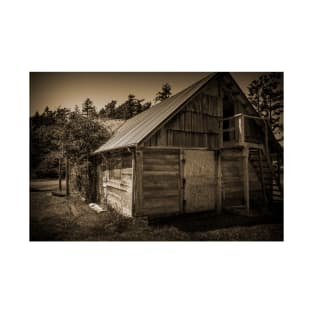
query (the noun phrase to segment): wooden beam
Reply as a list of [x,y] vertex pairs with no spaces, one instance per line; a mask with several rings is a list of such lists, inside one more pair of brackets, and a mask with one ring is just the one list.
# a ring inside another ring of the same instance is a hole
[[141,213],[142,212],[143,204],[143,180],[142,182],[143,174],[143,151],[141,150],[136,150],[135,153],[135,164],[134,179],[134,183],[133,188],[135,189],[134,196],[134,201],[135,205],[134,206],[136,215]]
[[241,113],[234,115],[230,117],[224,118],[223,117],[223,121],[232,120],[233,119],[242,117],[244,115]]
[[250,210],[250,205],[249,186],[249,149],[247,146],[243,148],[243,157],[244,155],[243,162],[243,181],[244,199],[244,203],[248,214]]
[[180,210],[183,214],[184,210],[184,160],[184,150],[182,149],[180,149],[179,160],[179,198],[179,202]]
[[[145,145],[144,150],[169,150],[178,151],[183,147],[177,146],[146,146]],[[207,147],[185,147],[182,149],[195,150],[207,150],[212,151],[217,150],[213,148],[211,149],[210,149]]]
[[222,213],[222,152],[221,150],[217,152],[217,212],[218,214]]
[[241,115],[238,119],[239,136],[239,143],[243,144],[245,141],[245,119],[244,115]]
[[262,157],[263,159],[263,157],[261,149],[258,150],[259,156],[259,162],[261,177],[261,181],[263,194],[263,198],[266,205],[267,207],[268,203],[266,192],[266,188],[264,180],[263,162]]

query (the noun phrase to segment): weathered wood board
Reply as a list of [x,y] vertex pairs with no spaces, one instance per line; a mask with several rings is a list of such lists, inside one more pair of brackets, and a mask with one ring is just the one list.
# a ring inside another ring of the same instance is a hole
[[184,188],[184,193],[185,205],[184,209],[186,213],[203,211],[216,209],[216,203],[217,199],[216,195],[217,185],[217,162],[214,151],[188,150],[184,150],[184,177],[185,181]]
[[[108,166],[108,159],[105,159],[100,167],[102,171],[99,169],[100,175],[99,173],[100,194],[100,204],[107,206],[114,209],[123,215],[128,216],[132,216],[132,203],[133,181],[133,168],[121,168],[121,174],[120,179],[115,179],[111,178]],[[129,162],[125,162],[126,157],[124,156],[123,163],[129,165]],[[127,155],[127,161],[130,156],[132,155]]]
[[228,149],[222,151],[222,203],[223,207],[236,206],[243,205],[244,203],[243,173],[243,162],[242,151],[238,149]]
[[200,147],[217,148],[219,143],[219,118],[222,118],[222,103],[218,94],[216,82],[212,81],[205,89],[201,91],[187,102],[183,108],[157,131],[151,136],[146,139],[145,146],[162,146],[185,147]]
[[142,187],[143,191],[142,196],[143,198],[141,211],[135,213],[139,215],[159,215],[170,214],[179,212],[179,201],[180,197],[179,178],[179,150],[143,150],[143,168]]

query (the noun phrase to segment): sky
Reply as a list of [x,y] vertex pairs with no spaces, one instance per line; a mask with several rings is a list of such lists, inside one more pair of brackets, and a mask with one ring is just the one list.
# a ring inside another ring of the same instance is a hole
[[[139,99],[145,99],[145,101],[153,101],[156,94],[161,88],[164,83],[170,83],[173,95],[183,89],[206,76],[209,73],[203,72],[111,72],[32,72],[30,75],[30,113],[32,117],[37,110],[40,114],[47,105],[51,109],[56,109],[58,106],[70,108],[74,108],[76,104],[81,107],[81,105],[87,98],[91,99],[98,110],[104,106],[112,100],[116,100],[118,105],[126,101],[129,94],[133,94]],[[244,92],[247,92],[247,87],[250,82],[262,74],[259,72],[231,72],[232,75]]]

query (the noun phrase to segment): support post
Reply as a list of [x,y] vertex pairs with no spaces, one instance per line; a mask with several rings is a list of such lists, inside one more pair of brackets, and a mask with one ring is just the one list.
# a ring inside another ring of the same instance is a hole
[[222,213],[222,160],[221,156],[222,152],[220,149],[217,153],[218,154],[217,157],[217,213],[220,214]]
[[135,192],[135,213],[140,215],[142,213],[143,203],[143,180],[142,182],[143,174],[143,151],[141,150],[137,150],[136,148],[135,155],[135,173],[134,177],[135,185],[134,184]]
[[239,127],[239,142],[240,144],[244,144],[245,140],[245,119],[244,115],[240,115],[238,119]]
[[184,174],[184,151],[185,150],[181,149],[179,151],[179,198],[180,196],[179,202],[180,210],[183,214],[184,212]]
[[66,173],[66,196],[69,196],[70,192],[69,191],[69,172],[70,170],[68,157],[66,155],[66,169],[65,167]]
[[248,215],[250,211],[250,207],[249,184],[249,149],[246,145],[243,149],[243,180],[244,198],[244,202]]
[[264,172],[263,167],[262,152],[260,148],[259,150],[259,162],[261,177],[262,188],[263,196],[264,201],[266,206],[268,206],[268,202],[266,192],[266,188],[264,178]]
[[58,172],[58,177],[59,187],[59,191],[62,191],[62,179],[61,166],[62,162],[61,161],[61,157],[59,157],[59,161]]

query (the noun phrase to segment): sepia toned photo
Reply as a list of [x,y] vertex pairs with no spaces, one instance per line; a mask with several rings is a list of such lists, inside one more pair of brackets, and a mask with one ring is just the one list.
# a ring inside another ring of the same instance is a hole
[[282,72],[116,72],[30,72],[30,241],[283,241],[284,123],[284,93]]

